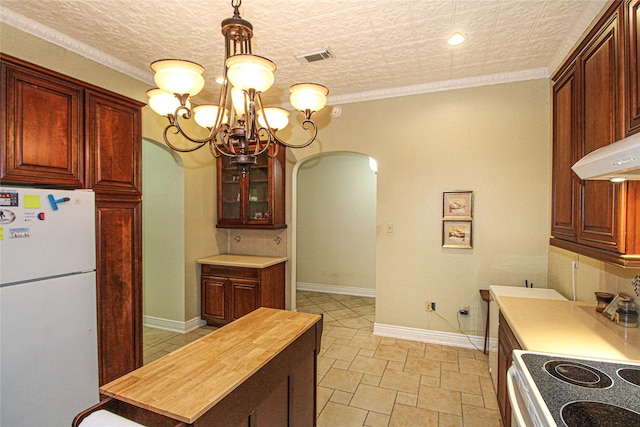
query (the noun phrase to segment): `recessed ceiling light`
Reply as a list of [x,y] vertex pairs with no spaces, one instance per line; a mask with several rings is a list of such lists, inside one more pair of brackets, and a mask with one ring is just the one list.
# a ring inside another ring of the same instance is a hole
[[450,45],[455,46],[459,45],[464,42],[466,38],[465,35],[459,32],[456,32],[449,38],[447,43]]

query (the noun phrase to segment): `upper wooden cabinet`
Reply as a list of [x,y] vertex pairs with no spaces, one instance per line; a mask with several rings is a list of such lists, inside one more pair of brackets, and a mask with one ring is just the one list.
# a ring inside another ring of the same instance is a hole
[[570,167],[578,160],[578,149],[579,131],[577,105],[578,101],[578,92],[575,63],[558,78],[553,88],[553,157],[552,190],[552,236],[575,242],[577,238],[577,221],[579,217],[577,209],[580,203],[579,192],[579,180]]
[[[242,175],[236,166],[232,165],[228,157],[223,156],[217,159],[217,197],[218,211],[217,228],[242,228],[273,229],[286,228],[285,217],[285,147],[277,147],[278,151],[275,157],[271,157],[264,153],[257,157],[257,164],[251,167],[246,175]],[[271,154],[276,147],[272,145],[269,149]]]
[[92,142],[88,146],[89,163],[91,167],[87,169],[87,181],[90,187],[96,192],[134,195],[142,193],[141,182],[141,144],[132,144],[132,141],[141,140],[141,104],[133,103],[128,99],[112,94],[107,95],[96,91],[87,91],[85,103],[86,107],[86,119],[87,139]]
[[627,118],[627,135],[640,131],[640,64],[639,60],[640,56],[640,1],[636,0],[631,1],[627,0],[625,4],[626,19],[625,34],[625,49],[628,65],[626,68],[626,81],[628,86],[626,102]]
[[2,157],[0,164],[0,179],[5,182],[52,185],[57,185],[72,188],[80,188],[84,186],[83,166],[84,152],[83,88],[75,82],[13,60],[3,55],[0,59],[2,102],[0,116],[2,133],[0,141],[0,150]]
[[[637,42],[637,13],[639,0],[615,1],[553,78],[553,155],[551,244],[601,260],[625,266],[640,267],[640,241],[636,223],[640,224],[640,210],[635,199],[639,191],[635,182],[616,184],[605,181],[582,181],[571,171],[571,166],[579,159],[590,152],[614,142],[640,129],[635,127],[631,107],[635,101],[637,109],[637,53],[632,59],[632,48]],[[628,38],[633,34],[636,38],[634,43]],[[634,77],[636,84],[630,83]],[[635,30],[630,30],[633,23]]]
[[[616,11],[601,27],[599,31],[578,58],[577,69],[580,93],[578,101],[578,119],[582,131],[578,139],[578,159],[588,153],[614,142],[622,137],[619,126],[622,120],[622,106],[618,104],[622,99],[623,82],[621,60],[619,13]],[[624,217],[621,210],[623,206],[619,197],[619,185],[604,181],[580,181],[580,214],[578,224],[578,242],[590,246],[624,253],[624,248],[620,239],[621,228]]]

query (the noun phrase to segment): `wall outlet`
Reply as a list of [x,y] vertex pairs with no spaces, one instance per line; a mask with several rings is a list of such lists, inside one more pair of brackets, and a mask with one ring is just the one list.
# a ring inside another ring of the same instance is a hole
[[469,305],[461,305],[459,312],[462,315],[469,315],[470,307]]
[[431,311],[435,311],[436,309],[436,304],[437,303],[428,301],[426,302],[425,303],[425,311],[429,312]]

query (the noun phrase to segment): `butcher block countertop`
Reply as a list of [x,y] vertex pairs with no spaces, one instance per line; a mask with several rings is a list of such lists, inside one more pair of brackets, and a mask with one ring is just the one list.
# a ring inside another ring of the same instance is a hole
[[617,360],[640,362],[640,328],[625,328],[610,320],[602,314],[595,311],[595,301],[592,303],[502,296],[495,298],[499,308],[524,350]]
[[287,311],[261,307],[237,320],[161,358],[101,387],[100,393],[131,404],[191,424],[260,369],[304,333],[321,320],[321,315]]
[[277,257],[257,256],[243,255],[223,254],[197,259],[198,264],[206,264],[224,266],[258,268],[264,268],[287,261],[287,257]]

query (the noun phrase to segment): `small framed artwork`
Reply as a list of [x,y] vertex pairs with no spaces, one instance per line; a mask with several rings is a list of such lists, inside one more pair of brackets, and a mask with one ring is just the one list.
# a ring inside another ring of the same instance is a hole
[[444,220],[443,225],[442,246],[446,248],[472,248],[472,221],[454,220]]
[[443,219],[456,219],[460,220],[464,219],[468,220],[472,220],[472,215],[473,191],[452,191],[450,192],[443,192]]

